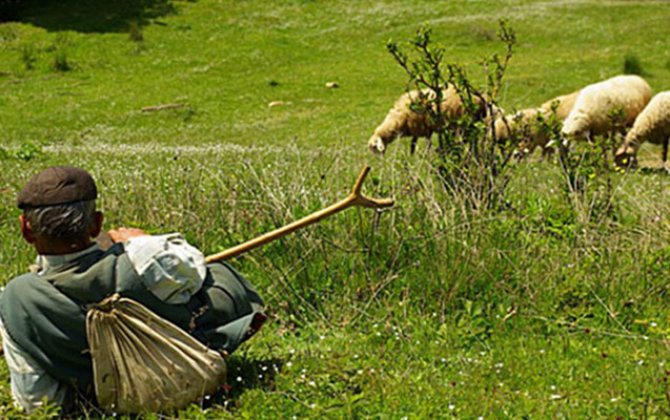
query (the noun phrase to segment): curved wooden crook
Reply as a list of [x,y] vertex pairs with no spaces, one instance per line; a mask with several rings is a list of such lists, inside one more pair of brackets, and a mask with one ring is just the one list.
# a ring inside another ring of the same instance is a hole
[[220,261],[237,256],[275,240],[306,226],[316,223],[325,218],[353,206],[378,209],[390,207],[394,205],[394,200],[389,198],[381,199],[367,197],[361,193],[363,183],[371,168],[366,165],[360,173],[348,197],[326,208],[316,212],[301,219],[262,235],[256,238],[236,246],[215,254],[207,256],[205,259],[206,263]]

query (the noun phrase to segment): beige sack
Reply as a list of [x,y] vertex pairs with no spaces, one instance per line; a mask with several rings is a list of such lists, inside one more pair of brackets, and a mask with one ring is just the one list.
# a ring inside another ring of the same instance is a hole
[[219,353],[208,348],[176,326],[153,313],[139,303],[115,294],[88,310],[86,321],[87,336],[92,358],[95,388],[99,406],[110,412],[121,413],[134,413],[169,410],[183,407],[215,391],[225,381],[226,363]]

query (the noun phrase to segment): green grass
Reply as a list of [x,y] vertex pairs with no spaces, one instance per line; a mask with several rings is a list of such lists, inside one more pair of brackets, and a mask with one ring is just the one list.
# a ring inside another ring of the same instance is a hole
[[[507,109],[528,107],[620,72],[631,50],[644,64],[645,76],[656,92],[670,87],[667,46],[669,6],[656,1],[505,2],[284,0],[257,2],[199,0],[195,2],[154,3],[143,13],[130,2],[124,10],[98,10],[87,2],[27,6],[18,23],[0,24],[0,269],[4,282],[24,271],[35,254],[20,238],[14,201],[19,188],[40,168],[53,164],[74,164],[90,169],[98,181],[108,227],[130,224],[153,232],[180,231],[207,253],[214,253],[343,198],[364,162],[374,167],[366,188],[371,195],[396,197],[396,208],[382,213],[353,209],[232,262],[259,288],[272,317],[265,329],[230,358],[229,392],[207,409],[192,405],[181,417],[305,418],[580,417],[634,418],[667,415],[669,318],[667,277],[670,266],[670,180],[662,173],[647,171],[615,176],[617,218],[584,222],[583,213],[564,198],[561,174],[552,162],[525,162],[512,167],[508,209],[497,213],[463,213],[458,200],[445,194],[432,176],[422,148],[415,158],[406,154],[407,142],[397,141],[383,159],[367,154],[366,140],[405,86],[405,77],[385,50],[386,39],[407,40],[422,23],[432,24],[436,38],[447,47],[449,60],[464,63],[477,80],[479,59],[501,48],[491,37],[498,18],[508,18],[520,41],[503,89],[502,105]],[[5,364],[0,367],[0,417],[14,417]],[[643,151],[643,166],[658,166],[659,152],[650,146]],[[183,104],[182,108],[142,113],[144,107],[171,103]],[[57,57],[66,57],[68,72],[53,68]],[[129,32],[139,30],[143,41],[132,40]],[[340,89],[325,89],[328,81],[338,81]],[[270,101],[287,101],[285,106],[268,108]]]

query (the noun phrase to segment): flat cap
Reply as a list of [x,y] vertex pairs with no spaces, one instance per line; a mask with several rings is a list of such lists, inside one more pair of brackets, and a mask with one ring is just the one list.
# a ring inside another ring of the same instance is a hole
[[46,169],[32,177],[19,194],[17,198],[17,204],[20,209],[35,207],[40,207],[64,204],[80,201],[87,201],[97,199],[97,188],[93,179],[88,172],[80,168],[65,166],[54,166]]

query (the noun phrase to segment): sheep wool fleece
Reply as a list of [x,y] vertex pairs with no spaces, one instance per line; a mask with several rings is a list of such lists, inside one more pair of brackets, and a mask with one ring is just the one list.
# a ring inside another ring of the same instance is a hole
[[202,287],[186,304],[168,304],[155,297],[145,286],[133,268],[121,244],[117,244],[106,251],[96,251],[84,256],[58,271],[41,276],[30,273],[17,277],[8,283],[0,300],[0,316],[9,336],[54,378],[86,392],[93,383],[93,373],[86,333],[86,315],[89,308],[115,293],[140,303],[160,317],[171,322],[211,349],[230,353],[259,329],[265,319],[261,299],[253,287],[229,265],[218,263],[208,265],[206,278]]

